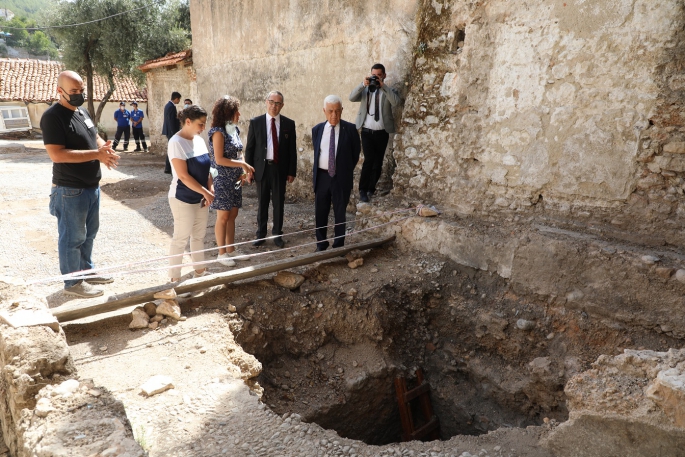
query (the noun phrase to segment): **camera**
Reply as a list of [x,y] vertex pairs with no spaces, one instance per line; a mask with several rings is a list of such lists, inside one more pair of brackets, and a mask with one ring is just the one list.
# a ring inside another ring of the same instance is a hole
[[376,91],[380,86],[379,78],[375,75],[371,75],[368,79],[369,82],[368,87],[370,93],[372,93]]

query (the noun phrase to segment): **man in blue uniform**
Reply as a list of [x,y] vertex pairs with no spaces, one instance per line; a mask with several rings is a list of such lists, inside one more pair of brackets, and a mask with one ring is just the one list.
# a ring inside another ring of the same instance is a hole
[[116,150],[123,132],[124,135],[123,151],[127,151],[128,149],[129,142],[130,136],[130,126],[129,122],[130,118],[130,112],[125,109],[125,102],[120,102],[119,110],[114,112],[114,118],[117,122],[117,130],[115,135],[115,139],[112,146],[113,149]]
[[138,105],[136,101],[133,101],[131,104],[132,109],[130,115],[134,140],[136,145],[134,152],[141,152],[141,141],[144,152],[148,153],[148,147],[146,143],[143,128],[142,122],[144,117],[143,111],[138,109]]

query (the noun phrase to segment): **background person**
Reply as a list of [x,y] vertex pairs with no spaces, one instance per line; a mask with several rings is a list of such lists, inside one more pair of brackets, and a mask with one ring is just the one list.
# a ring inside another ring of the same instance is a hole
[[143,125],[142,123],[145,116],[144,115],[143,111],[138,109],[138,104],[135,100],[131,104],[132,109],[130,113],[131,118],[132,130],[134,139],[136,146],[134,152],[141,152],[141,141],[144,152],[148,153],[148,149],[143,130]]
[[[166,136],[169,141],[181,128],[175,104],[176,105],[180,102],[181,94],[175,91],[171,95],[171,100],[164,106],[164,119],[163,123],[162,134]],[[167,154],[166,159],[164,173],[168,174],[172,174],[171,166],[169,161],[169,157]]]
[[[95,125],[86,111],[79,108],[84,102],[84,86],[81,77],[73,71],[63,71],[58,77],[59,100],[44,113],[40,122],[44,143],[48,154],[53,163],[49,210],[51,215],[56,216],[58,229],[58,248],[60,271],[64,274],[93,269],[92,252],[94,240],[99,228],[100,189],[99,184],[101,177],[100,162],[111,168],[116,168],[119,156],[114,153],[110,141],[105,142],[99,136]],[[90,284],[112,283],[112,277],[94,276],[85,280],[64,280],[64,293],[86,298],[101,296],[104,292]]]
[[[207,114],[205,110],[195,104],[179,112],[179,119],[182,124],[182,129],[170,139],[168,145],[168,153],[172,166],[172,180],[169,191],[168,198],[174,221],[174,230],[169,253],[172,257],[169,261],[169,275],[171,282],[180,281],[182,257],[185,248],[190,238],[191,259],[194,263],[204,261],[204,253],[199,251],[203,250],[209,210],[208,206],[214,199],[212,178],[210,174],[210,159],[204,140],[198,135],[205,129]],[[195,267],[195,277],[206,275],[206,268]]]
[[[263,245],[267,230],[269,203],[270,199],[273,207],[273,235],[282,235],[286,183],[292,183],[295,179],[297,168],[296,131],[295,121],[279,114],[285,102],[283,96],[279,91],[271,91],[266,98],[266,114],[250,119],[245,156],[247,162],[255,168],[254,176],[257,186],[258,206],[256,240],[252,245],[257,246]],[[279,236],[273,240],[277,247],[283,248],[285,244],[282,238]]]
[[130,112],[125,109],[125,102],[121,101],[119,105],[119,109],[114,112],[114,118],[117,122],[117,128],[112,148],[115,150],[118,146],[120,140],[123,132],[124,138],[123,150],[126,151],[128,150],[129,141],[130,137]]
[[343,108],[341,99],[335,95],[329,95],[324,100],[323,110],[327,121],[316,125],[312,130],[312,138],[314,150],[313,179],[313,184],[315,195],[315,213],[317,246],[316,251],[325,251],[330,243],[326,240],[329,211],[332,203],[333,207],[335,224],[334,233],[336,238],[333,242],[334,248],[343,246],[346,226],[346,208],[348,204],[353,186],[353,173],[360,156],[360,139],[354,124],[341,120],[341,116]]
[[401,98],[395,89],[385,84],[385,68],[382,64],[378,63],[372,66],[370,75],[365,78],[349,95],[349,100],[353,102],[361,102],[355,122],[357,129],[361,129],[361,141],[364,153],[364,157],[359,184],[360,201],[367,203],[376,191],[376,186],[381,174],[384,157],[390,134],[395,132],[395,126],[392,108],[400,104]]
[[219,247],[217,260],[225,266],[235,266],[234,257],[236,253],[234,246],[224,247],[220,246],[232,245],[235,241],[235,222],[239,210],[242,206],[242,187],[236,188],[236,184],[244,174],[244,182],[251,179],[254,168],[243,160],[243,145],[239,136],[240,132],[237,126],[240,116],[239,108],[240,102],[236,97],[226,96],[216,101],[212,113],[212,127],[208,134],[209,138],[209,148],[212,165],[218,173],[214,181],[215,198],[210,207],[218,211],[215,226],[215,232],[216,242]]
[[193,104],[192,100],[188,98],[187,97],[184,101],[184,109],[188,107]]

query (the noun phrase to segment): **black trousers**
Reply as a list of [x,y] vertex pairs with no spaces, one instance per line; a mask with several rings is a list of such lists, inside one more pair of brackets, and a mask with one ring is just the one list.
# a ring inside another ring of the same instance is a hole
[[143,128],[134,128],[136,127],[132,128],[132,129],[134,140],[136,144],[136,149],[140,150],[140,142],[142,142],[143,149],[146,150],[148,149],[145,139],[145,134],[144,136]]
[[280,175],[277,164],[266,162],[264,172],[261,180],[256,182],[257,186],[258,205],[256,238],[265,238],[267,231],[269,204],[271,200],[273,211],[273,224],[272,235],[282,235],[282,230],[284,214],[284,207],[286,187],[286,178]]
[[115,136],[115,139],[113,143],[113,150],[117,147],[121,138],[123,132],[124,137],[124,141],[123,146],[124,150],[127,150],[128,148],[130,136],[130,126],[118,126]]
[[370,130],[362,128],[361,139],[364,157],[359,184],[359,188],[360,192],[375,192],[377,183],[381,175],[384,157],[389,139],[389,134],[384,130]]
[[334,219],[336,225],[334,229],[335,240],[333,242],[333,248],[344,246],[344,237],[346,229],[346,208],[349,202],[351,191],[351,185],[346,186],[340,182],[337,176],[331,178],[327,170],[318,169],[317,174],[317,182],[315,192],[315,217],[317,246],[322,249],[326,249],[330,243],[326,241],[328,220],[331,204],[333,205]]
[[[169,159],[168,154],[165,154],[165,166],[164,173],[169,174],[171,174],[172,173],[171,166]],[[173,137],[173,133],[171,136],[167,135],[167,139],[169,140]]]

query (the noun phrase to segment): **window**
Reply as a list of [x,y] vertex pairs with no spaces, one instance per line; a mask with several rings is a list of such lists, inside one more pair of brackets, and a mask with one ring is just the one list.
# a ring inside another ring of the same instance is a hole
[[14,106],[0,106],[0,132],[15,131],[21,131],[30,130],[32,127],[27,108]]

